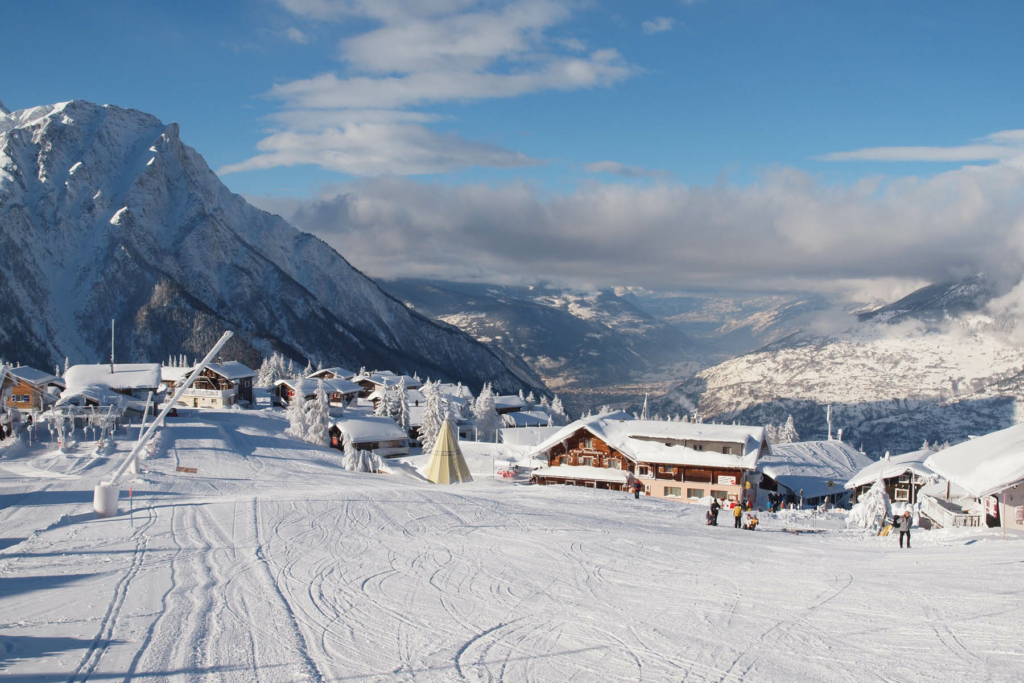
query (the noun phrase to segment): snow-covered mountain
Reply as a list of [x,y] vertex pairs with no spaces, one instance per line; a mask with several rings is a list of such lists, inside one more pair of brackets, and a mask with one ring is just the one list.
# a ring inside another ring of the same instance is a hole
[[696,357],[695,345],[685,334],[637,307],[628,299],[611,290],[584,292],[546,286],[516,286],[401,279],[381,283],[384,288],[421,313],[456,326],[510,358],[517,358],[528,364],[551,389],[606,387],[629,382],[660,365],[676,363]]
[[435,323],[388,295],[324,242],[251,205],[227,189],[195,150],[180,141],[178,124],[164,124],[148,113],[76,101],[0,114],[0,356],[48,369],[69,356],[72,362],[95,362],[109,357],[109,320],[117,319],[117,353],[120,360],[158,360],[177,353],[202,354],[226,326],[239,334],[230,354],[252,363],[272,348],[291,357],[354,367],[384,367],[475,383],[490,381],[501,391],[534,384],[527,368],[500,360],[491,350],[453,327]]
[[802,438],[823,438],[827,435],[826,405],[833,404],[833,428],[844,428],[844,438],[877,457],[887,450],[902,452],[918,448],[924,440],[957,441],[1019,422],[1024,398],[1024,352],[1010,335],[1017,322],[987,313],[983,304],[993,295],[982,277],[961,282],[930,286],[870,314],[843,333],[826,336],[794,336],[707,369],[674,388],[658,405],[669,413],[697,405],[707,419],[761,424],[779,422],[792,413]]

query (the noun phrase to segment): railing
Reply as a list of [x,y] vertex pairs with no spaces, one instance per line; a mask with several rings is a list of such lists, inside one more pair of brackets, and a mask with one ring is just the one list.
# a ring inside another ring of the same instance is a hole
[[981,516],[977,514],[968,514],[957,512],[948,504],[928,495],[922,495],[920,501],[922,513],[939,525],[946,528],[959,527],[981,527]]
[[198,389],[190,388],[182,393],[182,397],[201,397],[226,399],[235,396],[238,390],[234,389],[220,390]]

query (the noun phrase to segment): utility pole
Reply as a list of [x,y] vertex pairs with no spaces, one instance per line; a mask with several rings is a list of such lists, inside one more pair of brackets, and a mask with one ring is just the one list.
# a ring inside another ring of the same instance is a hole
[[115,360],[114,352],[115,348],[115,321],[113,318],[111,321],[111,353],[110,357],[111,369],[111,374],[114,374],[115,370],[114,368]]

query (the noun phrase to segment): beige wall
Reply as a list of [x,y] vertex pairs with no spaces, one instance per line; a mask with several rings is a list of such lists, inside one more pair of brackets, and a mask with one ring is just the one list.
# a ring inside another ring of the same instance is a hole
[[[998,494],[1000,509],[1000,514],[1006,529],[1017,530],[1024,531],[1024,524],[1017,522],[1019,511],[1024,511],[1024,484],[1020,484],[1015,487],[1007,490]],[[1005,493],[1005,507],[1003,503]]]
[[[712,491],[724,491],[727,496],[726,501],[736,501],[741,500],[744,489],[745,475],[737,473],[738,484],[733,485],[699,482],[676,481],[664,479],[656,479],[645,477],[638,478],[645,488],[645,492],[653,497],[664,498],[681,502],[697,503],[699,498],[712,495]],[[688,489],[703,490],[703,495],[693,499],[688,498]],[[679,488],[679,497],[665,495],[668,488]],[[751,487],[749,495],[756,496],[756,487]]]

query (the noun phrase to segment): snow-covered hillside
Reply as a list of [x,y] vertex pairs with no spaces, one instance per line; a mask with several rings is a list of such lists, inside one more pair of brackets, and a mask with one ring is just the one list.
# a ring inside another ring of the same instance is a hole
[[175,353],[201,354],[227,326],[240,338],[227,352],[252,363],[273,347],[298,360],[309,359],[350,366],[384,367],[476,383],[491,381],[498,390],[513,390],[530,383],[526,368],[509,369],[493,352],[455,329],[434,323],[391,298],[320,239],[300,232],[280,218],[254,208],[224,186],[197,152],[181,142],[177,124],[166,125],[147,113],[79,100],[0,115],[0,313],[0,356],[50,368],[68,356],[73,363],[103,360],[109,355],[109,319],[118,320],[118,356],[125,360],[158,360]]
[[[1019,539],[1000,541],[997,529],[914,530],[912,551],[899,551],[895,540],[846,529],[841,515],[763,514],[761,531],[705,526],[701,506],[575,487],[514,485],[480,474],[474,483],[441,488],[405,475],[356,474],[339,468],[340,453],[287,439],[284,418],[271,411],[184,411],[167,425],[156,456],[133,481],[134,514],[99,520],[91,513],[92,485],[116,462],[19,448],[0,454],[0,672],[13,681],[144,680],[181,681],[723,681],[1012,681],[1024,679],[1021,639],[1006,617],[1024,610]],[[117,436],[121,455],[133,443],[134,431]],[[177,473],[178,464],[199,470],[193,474]]]
[[936,324],[903,317],[898,325],[881,322],[864,322],[841,334],[787,341],[725,362],[705,370],[673,390],[665,399],[665,405],[698,403],[704,418],[757,424],[781,422],[791,413],[803,439],[826,437],[825,406],[833,404],[833,426],[845,429],[845,438],[877,458],[886,450],[901,452],[917,449],[923,440],[956,441],[1005,427],[1020,420],[1020,401],[1024,396],[1024,352],[1006,332],[1006,323],[976,312]]

